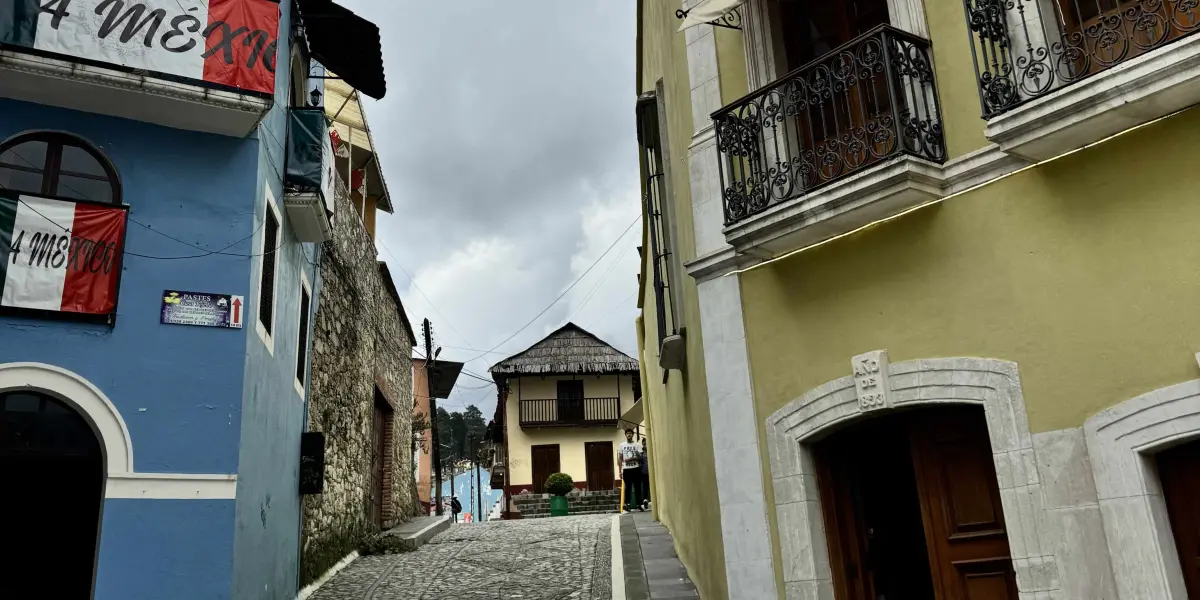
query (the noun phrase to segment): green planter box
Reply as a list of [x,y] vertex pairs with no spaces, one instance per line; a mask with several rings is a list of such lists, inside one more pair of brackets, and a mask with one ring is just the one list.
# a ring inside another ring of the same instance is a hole
[[568,515],[569,509],[568,499],[564,496],[552,496],[550,499],[550,513],[552,517]]

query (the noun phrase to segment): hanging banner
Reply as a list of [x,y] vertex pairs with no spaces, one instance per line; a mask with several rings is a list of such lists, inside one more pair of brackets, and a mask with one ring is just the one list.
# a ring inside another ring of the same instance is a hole
[[52,200],[0,189],[0,306],[14,308],[97,315],[115,313],[126,223],[126,208],[121,206]]
[[31,48],[35,50],[213,83],[256,92],[273,93],[280,13],[278,2],[270,0],[0,0],[0,4],[12,3],[10,7],[0,7],[0,43]]

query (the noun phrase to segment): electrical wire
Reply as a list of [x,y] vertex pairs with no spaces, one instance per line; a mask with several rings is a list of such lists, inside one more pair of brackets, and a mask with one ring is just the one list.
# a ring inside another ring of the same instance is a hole
[[626,246],[624,250],[619,254],[601,278],[591,289],[581,302],[567,319],[568,322],[573,321],[575,318],[595,295],[603,284],[612,274],[620,263],[621,260],[633,246]]
[[378,245],[384,249],[393,260],[398,268],[405,274],[414,288],[426,301],[435,314],[442,318],[447,327],[453,332],[467,345],[471,345],[471,342],[464,337],[437,308],[431,299],[425,294],[409,271],[403,266],[395,255],[386,244],[383,243],[382,239],[377,240]]
[[591,327],[596,327],[619,309],[623,307],[625,303],[637,296],[637,290],[636,290],[624,299],[618,302],[598,320],[593,323]]
[[602,254],[560,294],[528,322],[515,332],[487,351],[463,363],[472,362],[496,350],[529,327],[561,300],[590,272],[596,267],[599,263],[641,219],[640,213]]

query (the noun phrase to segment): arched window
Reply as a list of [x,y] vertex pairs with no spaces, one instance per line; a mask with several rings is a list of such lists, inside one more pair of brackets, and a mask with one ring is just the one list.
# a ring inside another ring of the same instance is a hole
[[0,188],[47,197],[117,204],[121,202],[120,185],[115,169],[105,156],[88,142],[69,134],[56,132],[36,132],[16,136],[0,145]]

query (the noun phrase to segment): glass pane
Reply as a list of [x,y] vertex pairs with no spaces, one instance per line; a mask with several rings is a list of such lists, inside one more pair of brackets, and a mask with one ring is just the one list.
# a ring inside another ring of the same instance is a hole
[[63,175],[59,175],[57,195],[62,197],[99,202],[112,202],[112,186],[107,180],[101,180]]
[[40,173],[34,173],[27,171],[13,169],[0,166],[0,188],[16,191],[37,194],[41,194],[43,177]]
[[5,399],[5,410],[9,412],[37,412],[40,407],[41,398],[36,395],[15,393],[8,395]]
[[84,174],[105,177],[106,173],[98,160],[85,150],[81,148],[73,146],[64,146],[62,152],[61,165],[60,170],[64,172],[69,172],[77,174]]
[[0,163],[4,163],[17,166],[35,168],[40,170],[45,168],[47,143],[39,141],[21,143],[4,151],[0,156]]

